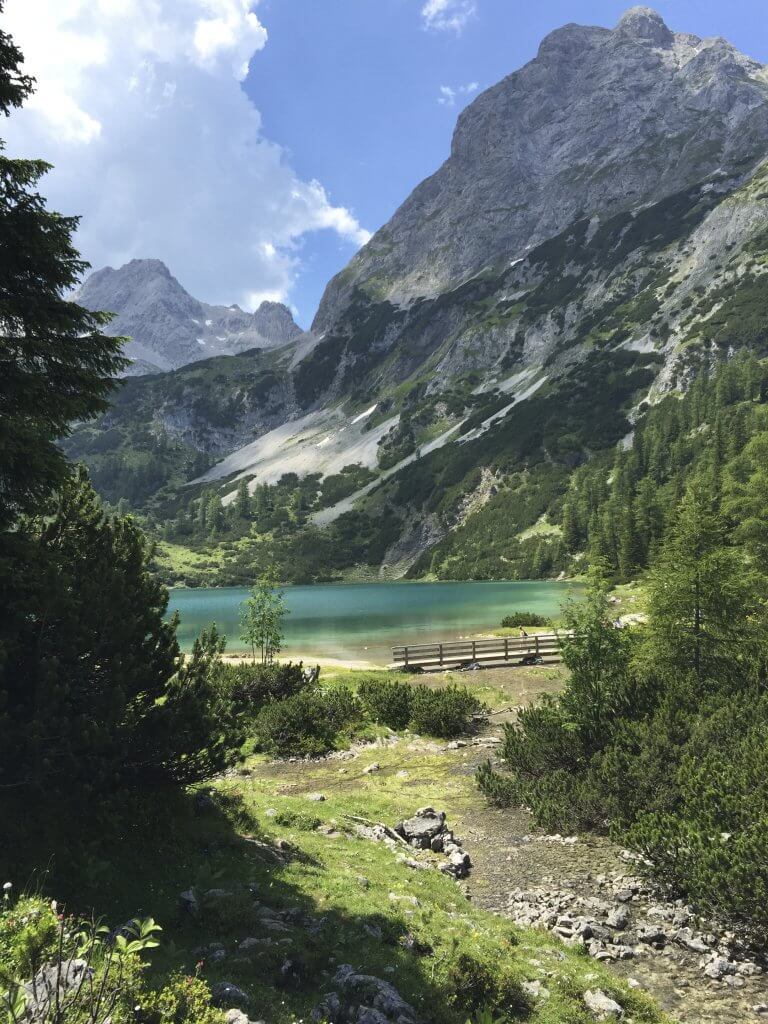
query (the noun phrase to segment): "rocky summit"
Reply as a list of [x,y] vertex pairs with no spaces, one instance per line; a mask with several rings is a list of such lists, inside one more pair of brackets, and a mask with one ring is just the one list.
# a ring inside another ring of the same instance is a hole
[[263,302],[254,313],[245,312],[237,306],[213,306],[197,300],[186,291],[161,261],[153,259],[135,259],[116,270],[108,267],[89,275],[76,297],[88,309],[109,311],[116,315],[108,330],[112,335],[129,337],[125,352],[133,362],[129,372],[133,375],[169,370],[203,359],[222,354],[236,354],[254,348],[275,348],[295,340],[303,334],[294,321],[289,309],[280,303]]
[[768,79],[765,68],[720,38],[706,39],[669,30],[657,13],[646,7],[632,7],[613,30],[569,24],[545,37],[534,60],[480,95],[458,118],[449,157],[437,172],[420,185],[328,288],[317,315],[315,329],[332,331],[357,288],[370,297],[399,304],[445,292],[485,268],[524,257],[530,249],[585,215],[600,220],[658,202],[715,174],[741,174],[764,153],[768,129]]

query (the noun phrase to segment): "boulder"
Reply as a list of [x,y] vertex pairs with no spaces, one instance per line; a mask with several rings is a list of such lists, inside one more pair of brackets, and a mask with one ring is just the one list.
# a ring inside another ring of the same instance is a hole
[[[49,1015],[55,1012],[57,1003],[67,991],[78,987],[93,976],[93,970],[85,959],[75,958],[60,963],[42,967],[31,980],[24,985],[26,1000],[26,1013],[23,1019],[33,1021],[44,1021],[49,1019]],[[9,1020],[14,1018],[9,1014]]]
[[225,1012],[225,1019],[228,1024],[264,1024],[262,1020],[256,1021],[251,1020],[247,1015],[240,1010],[235,1008],[232,1008]]
[[675,933],[674,938],[675,942],[687,949],[699,953],[705,953],[709,952],[709,948],[700,936],[696,936],[691,929],[686,927],[680,929]]
[[721,957],[715,956],[704,966],[703,974],[707,977],[718,980],[735,973],[735,966],[727,960]]
[[211,991],[211,998],[214,1005],[221,1008],[237,1008],[241,1009],[250,1003],[250,998],[244,991],[232,983],[224,981],[213,984]]
[[605,923],[608,927],[618,930],[622,930],[626,928],[629,922],[630,916],[628,910],[622,906],[618,906],[607,917]]
[[583,1000],[586,1007],[592,1013],[596,1020],[601,1021],[616,1020],[621,1018],[624,1012],[622,1006],[598,988],[597,990],[588,990],[584,993]]
[[445,812],[436,812],[432,807],[426,807],[418,810],[414,816],[399,823],[395,830],[408,842],[412,845],[424,849],[429,849],[433,838],[445,831]]
[[336,1024],[421,1024],[414,1008],[403,999],[392,984],[374,976],[359,973],[350,965],[343,965],[337,970],[332,983],[335,990],[324,997],[320,1004],[312,1011],[311,1018],[312,1022],[332,1021]]
[[200,908],[198,899],[194,889],[191,888],[180,893],[178,899],[178,904],[179,912],[184,916],[195,917],[199,917]]

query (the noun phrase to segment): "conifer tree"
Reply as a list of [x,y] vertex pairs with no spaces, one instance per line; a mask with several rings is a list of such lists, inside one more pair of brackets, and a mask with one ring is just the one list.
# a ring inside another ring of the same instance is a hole
[[250,518],[251,504],[247,481],[243,478],[238,485],[234,504],[237,516],[245,521]]
[[[66,473],[66,460],[55,442],[69,433],[72,422],[87,420],[103,411],[116,374],[127,364],[120,355],[121,341],[102,333],[111,316],[89,311],[67,298],[87,267],[73,246],[71,238],[79,219],[50,212],[36,188],[50,166],[41,160],[12,159],[5,156],[0,142],[0,413],[3,425],[0,446],[0,531],[8,528],[18,514],[35,510]],[[7,34],[0,31],[0,112],[7,116],[23,104],[33,91],[33,80],[21,72],[22,54]]]
[[763,579],[746,567],[740,551],[726,546],[726,527],[711,480],[699,477],[689,485],[677,511],[676,520],[650,573],[649,600],[649,626],[644,655],[654,669],[672,674],[689,671],[700,684],[705,680],[744,682],[762,662],[766,633]]

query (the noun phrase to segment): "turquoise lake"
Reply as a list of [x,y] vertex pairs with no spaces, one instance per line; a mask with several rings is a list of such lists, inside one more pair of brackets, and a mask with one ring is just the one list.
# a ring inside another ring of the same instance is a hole
[[[550,581],[526,581],[518,582],[481,582],[338,584],[285,587],[286,614],[284,655],[370,661],[382,664],[390,662],[392,645],[452,640],[498,626],[505,615],[522,610],[555,616],[572,588],[569,584]],[[239,607],[249,594],[245,588],[218,588],[214,589],[178,589],[171,592],[170,610],[180,613],[179,638],[183,648],[188,650],[200,629],[213,621],[227,638],[229,652],[244,649],[239,637]]]

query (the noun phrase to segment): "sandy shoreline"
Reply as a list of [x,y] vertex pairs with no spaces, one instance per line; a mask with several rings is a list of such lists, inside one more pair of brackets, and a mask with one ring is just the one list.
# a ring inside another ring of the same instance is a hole
[[[300,662],[309,667],[318,665],[322,668],[330,668],[360,670],[381,670],[387,668],[387,664],[374,662],[358,659],[338,659],[304,653],[293,653],[289,656],[282,656],[276,659],[280,663]],[[245,652],[235,652],[223,655],[223,660],[229,664],[251,663],[252,657]]]

